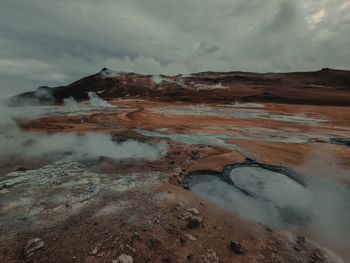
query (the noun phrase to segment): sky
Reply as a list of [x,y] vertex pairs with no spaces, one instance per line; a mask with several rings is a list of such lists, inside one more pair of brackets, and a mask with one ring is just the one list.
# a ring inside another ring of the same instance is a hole
[[0,0],[0,95],[14,94],[21,91],[32,90],[39,86],[46,85],[52,86],[65,85],[87,75],[96,73],[104,67],[119,71],[129,71],[151,74],[170,74],[187,73],[211,70],[216,71],[235,71],[272,72],[317,70],[325,67],[350,69],[350,0],[180,0],[5,0]]

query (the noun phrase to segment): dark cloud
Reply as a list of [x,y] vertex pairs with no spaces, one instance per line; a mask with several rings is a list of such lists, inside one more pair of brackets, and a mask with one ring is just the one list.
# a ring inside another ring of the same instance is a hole
[[207,70],[224,70],[271,71],[312,70],[324,67],[350,68],[350,57],[347,52],[350,45],[350,0],[273,0],[269,1],[257,0],[246,1],[240,0],[176,0],[121,0],[117,1],[69,0],[54,1],[48,0],[7,1],[0,0],[0,93],[15,93],[19,90],[31,89],[39,85],[57,85],[66,83],[87,74],[93,73],[105,66],[122,71],[134,71],[142,73],[184,73]]

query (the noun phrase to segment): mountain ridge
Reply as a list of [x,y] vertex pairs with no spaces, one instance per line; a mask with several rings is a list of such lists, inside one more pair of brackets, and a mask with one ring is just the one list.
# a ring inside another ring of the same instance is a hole
[[166,75],[148,75],[129,72],[118,72],[105,68],[96,73],[82,78],[65,86],[51,87],[43,86],[34,91],[19,94],[11,98],[11,104],[28,103],[48,104],[57,103],[62,103],[64,99],[71,97],[79,101],[88,99],[88,92],[95,92],[101,97],[108,100],[120,98],[144,98],[165,101],[221,102],[236,101],[286,103],[328,105],[350,106],[350,71],[325,68],[319,71],[276,73],[260,73],[236,71],[224,72],[216,72],[210,71],[187,74],[181,74],[172,76]]

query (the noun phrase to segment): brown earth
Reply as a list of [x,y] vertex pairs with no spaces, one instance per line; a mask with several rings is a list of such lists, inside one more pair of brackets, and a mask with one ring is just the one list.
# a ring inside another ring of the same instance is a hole
[[[78,112],[74,114],[51,115],[32,120],[18,120],[22,130],[44,133],[60,133],[71,132],[82,134],[89,132],[110,133],[115,140],[133,139],[149,142],[167,144],[167,153],[160,159],[152,162],[144,161],[116,160],[103,157],[89,166],[93,179],[103,180],[102,189],[82,203],[60,203],[53,197],[58,193],[71,194],[69,184],[77,184],[72,196],[79,196],[90,187],[96,186],[92,181],[87,185],[68,177],[59,184],[44,184],[33,190],[32,197],[26,200],[24,220],[7,213],[12,207],[21,205],[19,200],[0,210],[1,222],[11,225],[11,220],[19,220],[15,228],[1,227],[0,262],[111,262],[123,253],[131,255],[135,262],[338,262],[331,253],[318,246],[316,242],[334,251],[346,260],[350,259],[348,244],[336,245],[318,239],[302,229],[277,230],[242,218],[203,199],[183,188],[182,180],[189,172],[200,170],[221,171],[226,164],[241,162],[247,157],[264,163],[283,166],[296,170],[302,170],[309,163],[320,159],[329,173],[346,183],[350,183],[350,178],[346,172],[350,167],[350,147],[332,142],[330,138],[350,138],[350,107],[349,72],[326,69],[318,72],[281,74],[225,73],[200,73],[189,76],[162,77],[163,81],[157,85],[149,76],[126,74],[117,77],[101,79],[100,73],[53,91],[57,102],[69,96],[85,100],[87,91],[99,91],[98,96],[110,99],[110,103],[119,107],[82,114]],[[53,160],[28,160],[13,158],[0,166],[1,177],[21,167],[40,171],[44,165],[51,164]],[[45,247],[26,257],[23,252],[26,242],[37,236],[45,242]],[[203,221],[196,228],[189,228],[187,218],[195,207]],[[129,186],[125,189],[108,187],[114,183],[129,178],[136,178],[136,186]],[[231,239],[244,247],[244,254],[239,254],[230,248]],[[0,189],[0,194],[11,192],[13,196],[29,189],[14,188]],[[47,192],[48,204],[43,205],[34,198],[41,195],[40,191]],[[219,260],[209,261],[210,250],[214,250]],[[219,84],[228,88],[212,90],[210,86]],[[193,142],[185,143],[184,138],[173,135],[187,135]],[[231,104],[232,100],[255,102]],[[49,170],[48,174],[54,175],[55,170]],[[33,93],[20,96],[31,97]],[[32,215],[38,210],[37,218]]]
[[25,100],[44,103],[61,102],[66,98],[71,97],[77,100],[83,100],[88,98],[88,92],[96,92],[101,98],[112,100],[116,98],[147,98],[152,100],[167,101],[214,102],[229,102],[236,101],[286,103],[313,105],[350,105],[350,71],[343,70],[325,69],[313,72],[275,73],[221,72],[205,72],[186,75],[169,76],[161,75],[158,80],[150,75],[144,75],[133,73],[116,73],[103,68],[99,73],[89,76],[68,85],[52,88],[44,86],[35,91],[21,94],[13,98],[13,103],[21,103]]

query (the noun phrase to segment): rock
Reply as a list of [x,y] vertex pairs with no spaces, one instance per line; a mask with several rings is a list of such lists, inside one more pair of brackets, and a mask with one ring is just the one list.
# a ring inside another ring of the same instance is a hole
[[302,249],[298,246],[294,246],[293,249],[297,251],[300,251]]
[[19,168],[15,170],[18,172],[28,171],[27,170],[27,168],[23,167],[19,167]]
[[187,223],[187,227],[191,229],[193,229],[197,228],[201,225],[202,221],[203,221],[201,217],[197,216],[191,216],[193,215],[186,217]]
[[176,201],[175,206],[176,204],[176,208],[178,208],[178,209],[182,207],[183,207],[184,204],[182,202]]
[[110,263],[133,263],[133,257],[125,254],[121,254],[117,259],[118,260],[112,260],[112,262]]
[[200,261],[202,263],[219,263],[219,259],[216,255],[216,252],[215,251],[211,249],[212,250],[208,250],[208,253],[206,255],[202,255]]
[[196,241],[197,239],[192,235],[188,233],[184,235],[191,241]]
[[131,237],[131,240],[136,240],[141,241],[142,240],[139,234],[137,233],[139,232],[134,232]]
[[45,243],[42,239],[38,238],[34,238],[30,240],[26,243],[26,244],[24,248],[24,253],[25,257],[29,257],[31,256],[37,251],[45,247]]
[[94,255],[94,256],[98,254],[101,248],[101,244],[97,244],[99,245],[96,245],[92,251],[91,250],[90,255]]
[[234,252],[238,254],[242,254],[244,253],[244,249],[242,245],[241,244],[241,243],[231,240],[230,243],[230,249]]
[[194,208],[188,208],[187,211],[192,214],[198,216],[200,215],[200,211],[199,213],[198,209]]
[[136,249],[132,248],[130,245],[126,244],[125,246],[125,250],[126,249],[130,252],[135,253],[136,251]]
[[159,246],[161,242],[157,239],[156,238],[152,238],[148,240],[148,247],[151,249],[156,250]]
[[317,249],[313,252],[313,253],[311,257],[317,262],[321,262],[325,261],[325,257],[321,250]]

